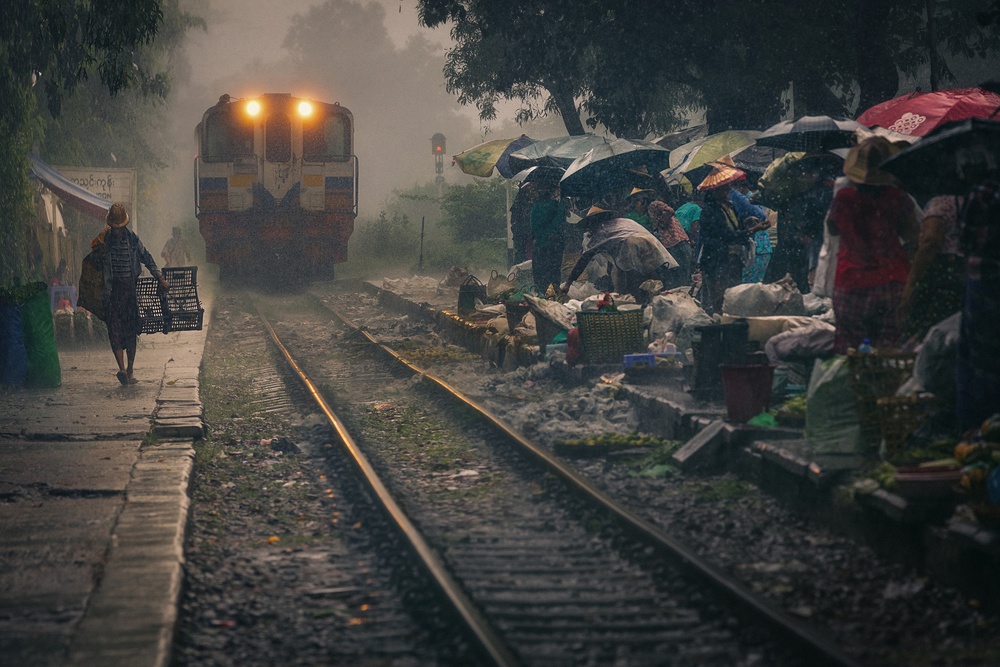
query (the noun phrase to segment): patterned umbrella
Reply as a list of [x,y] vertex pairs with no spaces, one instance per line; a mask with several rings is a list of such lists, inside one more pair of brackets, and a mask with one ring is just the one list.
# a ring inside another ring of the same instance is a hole
[[481,177],[490,177],[495,169],[506,178],[511,178],[515,172],[511,167],[508,161],[508,156],[515,151],[533,143],[533,140],[524,134],[517,138],[496,140],[484,143],[467,150],[453,157],[454,161],[464,173]]
[[509,157],[510,164],[514,171],[521,171],[533,166],[550,166],[565,169],[576,159],[591,149],[601,145],[609,143],[608,139],[590,134],[565,136],[540,140],[512,152]]
[[856,130],[866,128],[858,122],[847,119],[838,119],[827,116],[805,116],[792,121],[782,121],[764,131],[756,140],[757,145],[780,148],[790,151],[821,151],[849,147],[853,140],[853,136]]
[[879,126],[905,135],[924,136],[945,123],[973,118],[1000,117],[1000,95],[976,87],[923,93],[917,92],[892,99],[870,108],[858,117],[858,122],[866,126]]

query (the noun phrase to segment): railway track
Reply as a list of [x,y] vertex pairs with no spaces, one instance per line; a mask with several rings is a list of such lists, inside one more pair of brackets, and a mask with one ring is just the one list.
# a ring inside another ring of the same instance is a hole
[[352,321],[303,297],[259,300],[259,308],[276,346],[328,418],[350,456],[439,589],[487,660],[499,665],[854,664],[835,647],[761,601],[666,534],[615,503],[577,473],[447,383],[404,360]]

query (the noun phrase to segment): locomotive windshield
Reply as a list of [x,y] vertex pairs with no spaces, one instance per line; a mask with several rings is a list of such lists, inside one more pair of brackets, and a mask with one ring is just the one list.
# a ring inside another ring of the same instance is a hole
[[253,144],[254,139],[253,125],[236,113],[233,106],[216,110],[207,116],[204,122],[204,134],[202,150],[202,159],[207,162],[228,162],[237,157],[254,155]]
[[314,122],[303,124],[303,159],[312,162],[344,161],[350,158],[351,154],[350,135],[351,131],[350,120],[345,114],[330,114],[325,117],[317,118]]
[[269,162],[288,162],[291,158],[291,121],[285,113],[277,112],[271,114],[267,119],[265,126],[265,160]]

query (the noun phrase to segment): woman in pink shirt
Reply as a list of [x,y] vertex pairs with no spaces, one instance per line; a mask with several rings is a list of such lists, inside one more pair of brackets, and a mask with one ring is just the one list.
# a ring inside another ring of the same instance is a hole
[[903,295],[910,268],[910,255],[916,246],[920,218],[919,210],[911,197],[899,187],[891,176],[877,169],[895,150],[883,137],[871,137],[852,149],[844,162],[844,173],[850,183],[834,195],[827,221],[831,234],[840,236],[833,301],[836,322],[835,353],[844,354],[849,347],[857,347],[867,337],[875,347],[896,348],[902,343],[904,330]]

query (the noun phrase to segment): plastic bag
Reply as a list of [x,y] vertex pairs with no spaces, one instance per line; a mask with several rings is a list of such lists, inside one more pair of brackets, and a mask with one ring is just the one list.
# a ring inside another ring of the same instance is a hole
[[26,383],[28,364],[19,305],[13,301],[0,301],[0,386],[13,387],[22,387]]
[[925,336],[914,363],[913,374],[897,391],[897,395],[911,395],[925,392],[931,392],[947,404],[953,404],[955,395],[955,376],[954,372],[961,326],[961,311],[933,325]]
[[864,446],[854,391],[846,356],[839,356],[829,360],[815,362],[807,391],[807,400],[805,434],[814,454],[852,454],[861,452]]
[[514,290],[518,287],[514,281],[514,276],[513,272],[505,276],[499,274],[495,269],[488,280],[486,288],[487,298],[491,299],[505,292]]
[[758,317],[780,315],[806,315],[802,295],[791,280],[783,281],[767,284],[757,283],[743,284],[727,289],[724,294],[723,313],[739,317]]
[[77,305],[104,321],[103,289],[104,285],[103,271],[101,267],[101,253],[95,250],[83,258]]
[[48,293],[44,283],[37,283],[38,291],[21,305],[22,328],[28,364],[27,375],[27,385],[35,387],[58,387],[61,383],[61,372]]
[[823,228],[824,232],[823,243],[820,252],[812,286],[812,294],[822,297],[832,297],[833,293],[840,239],[840,235],[831,235],[824,220]]

